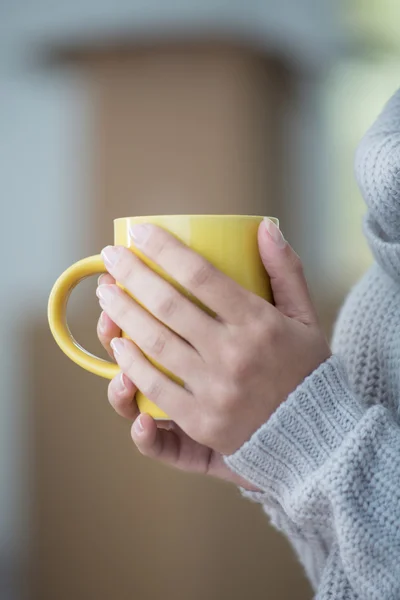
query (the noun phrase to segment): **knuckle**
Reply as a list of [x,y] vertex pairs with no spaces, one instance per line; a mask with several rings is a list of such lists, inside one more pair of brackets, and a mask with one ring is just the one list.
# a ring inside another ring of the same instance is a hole
[[117,287],[117,292],[115,296],[115,300],[113,302],[112,306],[110,306],[110,314],[112,311],[112,318],[116,323],[120,323],[124,321],[128,311],[129,306],[125,299],[122,295],[121,290]]
[[187,275],[188,287],[196,289],[208,283],[212,276],[213,272],[213,268],[210,264],[203,260],[199,259]]
[[119,360],[119,364],[123,369],[124,373],[126,373],[131,381],[134,382],[136,378],[137,364],[137,349],[135,345],[131,342],[126,341],[123,351]]
[[115,265],[115,271],[118,276],[118,280],[125,282],[126,281],[131,279],[134,275],[134,270],[135,258],[134,254],[130,251],[123,248],[121,252]]
[[150,400],[156,403],[160,398],[162,394],[162,386],[160,381],[156,378],[154,378],[145,383],[142,387],[142,393]]
[[304,273],[303,272],[303,265],[301,260],[299,256],[294,252],[291,253],[290,262],[290,270],[295,273],[300,274]]
[[157,302],[155,307],[154,314],[162,320],[168,319],[176,312],[177,308],[177,298],[173,293],[169,293],[163,297],[159,298]]
[[147,251],[157,262],[165,256],[173,247],[173,242],[163,234],[165,233],[157,230],[157,232],[151,232],[146,241],[146,247]]
[[146,353],[154,357],[160,357],[163,353],[166,346],[166,341],[167,343],[166,336],[162,333],[157,333],[146,340],[144,344],[144,349]]

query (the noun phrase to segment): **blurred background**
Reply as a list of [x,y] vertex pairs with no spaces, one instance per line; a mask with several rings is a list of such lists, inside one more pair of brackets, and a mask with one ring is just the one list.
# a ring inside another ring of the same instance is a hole
[[[399,84],[400,6],[397,0],[262,0],[130,0],[2,0],[0,7],[0,188],[3,270],[0,318],[2,335],[0,417],[0,600],[74,600],[238,599],[254,597],[309,599],[312,593],[286,541],[273,530],[259,507],[246,501],[230,485],[177,473],[138,456],[130,440],[129,427],[107,406],[106,382],[80,370],[60,352],[51,338],[46,321],[47,298],[54,279],[75,260],[96,253],[113,239],[112,219],[121,216],[164,213],[252,213],[278,216],[286,236],[300,254],[325,328],[328,335],[343,297],[372,260],[360,229],[364,207],[353,177],[353,155],[357,142]],[[98,313],[92,280],[74,292],[68,316],[75,336],[93,352],[100,352],[94,331]]]

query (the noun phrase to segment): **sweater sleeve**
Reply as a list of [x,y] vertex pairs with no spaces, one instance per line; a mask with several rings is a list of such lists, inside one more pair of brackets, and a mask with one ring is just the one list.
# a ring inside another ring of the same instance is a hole
[[[338,356],[333,356],[308,377],[288,398],[271,417],[237,452],[225,459],[229,467],[261,490],[258,494],[248,494],[255,500],[262,503],[276,526],[287,534],[298,552],[315,587],[318,599],[346,598],[378,599],[382,600],[400,598],[400,428],[392,413],[381,405],[367,406],[351,392],[344,366]],[[311,560],[307,560],[307,553],[313,555]]]

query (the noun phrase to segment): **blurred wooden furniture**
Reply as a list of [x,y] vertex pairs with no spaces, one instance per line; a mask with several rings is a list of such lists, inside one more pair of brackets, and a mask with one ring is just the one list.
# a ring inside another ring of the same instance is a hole
[[152,213],[234,213],[273,214],[279,209],[282,159],[280,155],[281,113],[285,86],[289,79],[281,64],[243,48],[209,43],[160,47],[124,48],[83,54],[80,59],[92,84],[93,114],[93,144],[94,158],[92,203],[107,227],[115,216]]

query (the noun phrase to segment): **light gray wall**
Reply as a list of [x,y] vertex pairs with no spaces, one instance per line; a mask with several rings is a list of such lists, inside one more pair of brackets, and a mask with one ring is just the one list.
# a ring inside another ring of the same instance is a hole
[[[4,600],[16,597],[22,581],[16,565],[24,561],[29,544],[31,503],[33,495],[31,491],[32,453],[30,433],[31,407],[29,400],[32,362],[29,358],[33,323],[45,315],[48,290],[58,274],[87,249],[70,243],[72,239],[85,239],[80,230],[85,226],[85,205],[82,201],[84,184],[82,176],[85,156],[82,113],[85,109],[84,89],[75,75],[65,71],[61,74],[26,68],[23,63],[5,64],[4,55],[0,70],[0,152],[1,254],[3,258],[0,306],[1,354],[0,369],[1,390],[0,399],[0,579],[0,597]],[[16,577],[13,588],[6,580],[15,569]],[[7,592],[1,589],[7,584]],[[77,220],[78,213],[83,217]]]
[[159,0],[86,0],[79,2],[68,2],[45,0],[7,0],[3,5],[4,19],[3,26],[11,39],[16,32],[24,37],[26,43],[71,44],[127,34],[138,39],[165,36],[208,34],[213,33],[231,35],[236,39],[243,39],[283,54],[290,60],[302,66],[306,63],[318,67],[330,60],[343,46],[345,42],[340,24],[340,5],[333,0],[246,0],[171,0],[163,2]]

